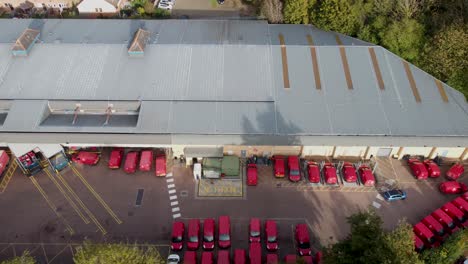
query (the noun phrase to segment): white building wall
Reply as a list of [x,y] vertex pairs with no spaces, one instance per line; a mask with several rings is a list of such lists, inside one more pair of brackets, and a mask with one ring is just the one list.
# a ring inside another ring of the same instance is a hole
[[455,159],[460,158],[464,151],[464,148],[446,148],[438,147],[434,153],[432,158],[438,155],[444,157],[449,158],[453,158]]
[[333,151],[333,146],[304,146],[301,155],[302,157],[311,156],[331,156]]
[[[83,0],[77,7],[80,13],[113,13],[117,12],[117,8],[115,6],[104,0]],[[96,11],[96,9],[98,10],[100,11]]]
[[432,149],[432,147],[404,147],[402,152],[401,153],[399,158],[401,158],[405,155],[420,155],[426,157],[428,157]]
[[341,146],[337,146],[334,154],[334,158],[337,157],[363,157],[365,153],[367,147],[365,146],[347,146],[343,147]]

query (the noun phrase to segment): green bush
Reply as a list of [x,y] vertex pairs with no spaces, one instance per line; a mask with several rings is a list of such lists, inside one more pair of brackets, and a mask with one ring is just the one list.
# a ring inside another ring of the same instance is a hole
[[22,256],[15,257],[8,260],[2,261],[0,264],[36,264],[36,263],[35,259],[31,256],[30,255],[28,251],[24,251],[26,252],[23,252]]

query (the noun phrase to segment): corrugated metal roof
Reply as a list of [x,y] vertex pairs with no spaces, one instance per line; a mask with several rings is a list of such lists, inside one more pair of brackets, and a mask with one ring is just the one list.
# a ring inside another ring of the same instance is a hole
[[[250,136],[259,134],[274,138],[280,136],[282,144],[294,144],[296,137],[321,135],[409,136],[468,136],[468,107],[461,94],[444,84],[448,99],[446,103],[433,77],[412,65],[408,68],[414,79],[414,84],[420,95],[421,103],[416,100],[402,59],[383,48],[336,33],[323,31],[307,25],[269,25],[264,21],[142,20],[45,20],[41,23],[31,20],[0,20],[0,47],[0,99],[13,99],[12,107],[0,131],[76,132],[103,133],[241,135],[248,142],[259,138]],[[137,127],[83,127],[64,125],[40,126],[47,113],[47,100],[66,100],[133,101],[141,103]],[[10,51],[11,45],[28,26],[40,30],[41,38],[27,58],[13,58]],[[140,27],[152,34],[142,57],[133,57],[126,52],[129,42]],[[284,38],[290,88],[285,89],[283,81],[283,64],[279,39],[280,33]],[[339,43],[343,45],[354,89],[348,89]],[[317,89],[310,43],[313,41],[322,89]],[[380,87],[369,47],[373,47],[384,87]],[[17,117],[26,114],[25,108],[36,113],[20,121]]]

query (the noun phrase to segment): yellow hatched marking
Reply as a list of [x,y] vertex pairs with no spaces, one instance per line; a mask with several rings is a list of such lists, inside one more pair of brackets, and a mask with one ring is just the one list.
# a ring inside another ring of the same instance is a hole
[[14,159],[10,165],[8,169],[5,173],[5,174],[0,183],[0,193],[3,193],[6,189],[18,166],[16,159]]
[[69,225],[67,220],[57,211],[57,207],[55,205],[49,198],[43,189],[34,177],[35,176],[30,176],[29,178],[41,194],[46,201],[50,208],[53,210],[57,217],[61,219],[65,225],[68,232],[72,235],[74,234],[74,231],[70,225]]
[[70,193],[75,200],[77,201],[80,206],[91,219],[102,233],[103,233],[103,235],[107,234],[106,230],[104,228],[97,219],[91,211],[87,208],[83,202],[78,196],[76,193],[65,180],[60,173],[56,172],[57,177],[60,181]]
[[104,208],[114,219],[118,224],[122,224],[123,223],[111,209],[107,204],[101,197],[94,189],[86,180],[80,173],[73,165],[70,165],[74,173],[77,177],[79,177],[82,182],[94,196],[101,204]]

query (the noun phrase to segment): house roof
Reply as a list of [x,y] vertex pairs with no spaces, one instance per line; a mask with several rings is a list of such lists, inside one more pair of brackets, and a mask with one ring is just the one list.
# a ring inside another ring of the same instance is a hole
[[[323,31],[308,25],[270,25],[263,21],[227,20],[46,20],[40,27],[40,41],[26,58],[12,58],[8,48],[34,20],[0,20],[0,47],[0,100],[14,100],[0,132],[141,134],[190,135],[263,136],[267,138],[283,138],[287,144],[291,137],[300,137],[302,141],[316,136],[399,137],[468,137],[468,105],[460,93],[383,48],[356,39],[332,32]],[[50,101],[133,101],[139,104],[137,125],[103,126],[74,126],[68,123],[49,125],[43,125],[49,114]],[[150,34],[143,56],[136,58],[128,55],[127,48],[140,27]]]

